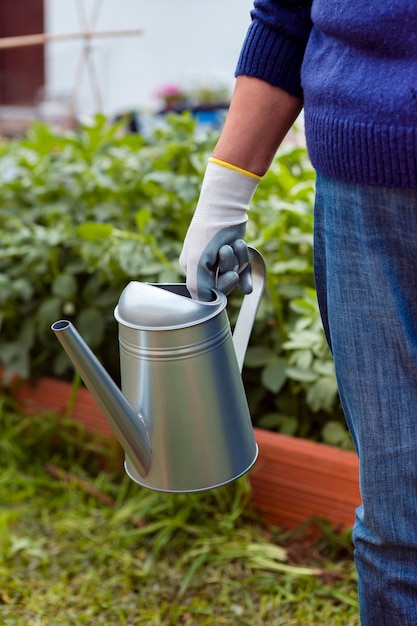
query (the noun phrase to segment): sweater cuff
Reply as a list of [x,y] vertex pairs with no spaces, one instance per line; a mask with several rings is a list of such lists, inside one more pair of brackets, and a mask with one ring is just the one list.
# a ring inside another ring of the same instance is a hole
[[299,98],[304,97],[301,85],[301,67],[304,55],[305,49],[301,42],[290,38],[280,37],[263,24],[254,20],[249,28],[237,65],[235,76],[244,75],[260,79],[284,90],[290,94]]

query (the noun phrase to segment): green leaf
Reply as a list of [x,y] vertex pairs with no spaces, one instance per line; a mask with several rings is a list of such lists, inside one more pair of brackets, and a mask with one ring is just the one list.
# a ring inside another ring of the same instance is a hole
[[136,212],[135,215],[135,221],[138,231],[140,232],[144,231],[145,227],[149,221],[151,216],[150,212],[148,208],[144,207]]
[[118,259],[122,270],[129,276],[136,277],[140,275],[141,268],[146,265],[147,258],[144,249],[143,244],[139,242],[131,240],[123,240],[118,249]]
[[276,360],[276,354],[271,349],[264,346],[250,346],[247,350],[244,363],[245,367],[254,368],[263,366],[267,364],[272,360]]
[[305,330],[304,331],[291,333],[290,335],[290,339],[283,344],[283,348],[287,350],[296,350],[309,348],[322,339],[322,334],[317,332]]
[[256,425],[263,429],[273,430],[278,428],[280,424],[281,417],[279,413],[268,413],[257,420]]
[[171,268],[165,268],[159,273],[158,278],[158,283],[169,283],[184,282],[183,276],[182,278],[182,282],[179,277],[178,273],[175,269]]
[[313,385],[308,389],[306,398],[309,405],[314,412],[321,410],[329,412],[333,409],[338,390],[336,380],[334,377],[323,377],[317,378],[317,375]]
[[289,304],[292,310],[300,315],[314,315],[312,316],[318,315],[318,309],[317,304],[307,300],[303,299],[295,299]]
[[292,379],[300,382],[304,382],[311,383],[317,380],[317,374],[311,371],[307,371],[296,367],[287,367],[286,372],[287,376]]
[[300,369],[305,371],[313,369],[315,371],[316,371],[313,365],[313,353],[309,350],[299,350],[292,356],[291,361],[296,367]]
[[108,224],[96,223],[90,222],[86,222],[78,227],[77,231],[80,237],[87,240],[101,240],[106,239],[112,235],[114,229],[112,225]]
[[94,309],[91,308],[85,309],[77,316],[77,324],[79,332],[89,346],[93,347],[100,344],[104,337],[105,323],[102,313]]
[[304,260],[300,258],[301,259],[290,259],[286,261],[276,262],[270,267],[269,271],[274,274],[298,273],[302,273],[310,268],[310,264]]
[[260,427],[265,429],[276,430],[283,434],[290,436],[292,436],[296,434],[298,426],[298,421],[296,417],[292,416],[285,415],[280,413],[269,413],[256,422],[256,425]]
[[76,294],[77,290],[77,282],[74,276],[70,274],[59,274],[54,280],[52,284],[52,291],[53,295],[58,297],[62,299],[69,300],[74,298]]
[[323,439],[326,444],[336,446],[341,444],[345,442],[350,436],[345,426],[338,422],[332,420],[328,420],[322,430]]
[[29,279],[22,277],[13,281],[13,290],[14,294],[18,295],[22,300],[26,302],[30,300],[33,294],[34,289]]
[[62,300],[55,296],[46,299],[41,303],[38,309],[36,314],[36,318],[40,332],[43,332],[50,328],[51,324],[60,319],[61,315],[62,307]]
[[282,358],[276,358],[273,362],[269,363],[262,371],[261,377],[262,383],[267,389],[273,393],[278,393],[284,384],[287,378],[287,371],[286,373],[287,364],[286,360]]
[[335,380],[335,373],[334,364],[333,360],[329,360],[325,361],[316,360],[314,364],[314,370],[321,376],[325,377],[329,377]]
[[293,436],[296,434],[298,427],[298,421],[296,417],[282,415],[280,421],[280,432],[289,436]]

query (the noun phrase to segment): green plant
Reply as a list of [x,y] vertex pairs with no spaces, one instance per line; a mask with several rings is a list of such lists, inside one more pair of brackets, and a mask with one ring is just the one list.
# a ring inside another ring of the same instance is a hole
[[230,89],[225,85],[210,82],[195,85],[190,88],[185,88],[180,85],[169,83],[163,86],[155,92],[155,96],[161,103],[166,111],[175,109],[188,110],[198,107],[223,106],[230,100]]
[[261,250],[267,262],[267,292],[262,304],[245,361],[246,369],[244,373],[252,413],[257,425],[292,435],[317,439],[330,444],[352,449],[352,444],[345,425],[339,401],[332,357],[323,332],[314,284],[313,253],[313,214],[315,183],[315,174],[309,161],[305,148],[288,143],[281,149],[255,195],[248,227],[248,239]]
[[[67,358],[58,352],[49,328],[51,321],[63,316],[74,320],[89,342],[108,364],[117,363],[117,343],[112,312],[123,287],[132,277],[150,281],[179,280],[177,259],[197,191],[209,143],[207,139],[192,140],[193,121],[174,116],[165,130],[157,130],[147,142],[135,135],[119,136],[119,127],[109,125],[104,118],[98,116],[92,126],[84,126],[74,133],[60,134],[45,125],[34,124],[25,140],[1,145],[0,179],[2,223],[0,261],[0,292],[1,358],[3,366],[23,377],[47,373],[62,376],[70,372]],[[117,378],[117,365],[112,372]]]
[[[113,310],[126,283],[133,279],[152,282],[183,282],[177,259],[198,196],[205,165],[217,137],[195,132],[195,122],[186,114],[168,116],[164,127],[155,129],[146,137],[122,134],[120,125],[112,125],[102,116],[70,133],[61,133],[35,122],[25,139],[0,144],[0,332],[0,361],[10,378],[15,372],[21,377],[49,375],[71,378],[73,369],[50,329],[50,324],[62,317],[72,320],[116,380],[118,380],[118,345]],[[313,204],[315,177],[305,149],[290,142],[283,146],[258,188],[250,212],[247,240],[261,250],[268,267],[267,289],[256,322],[245,364],[244,379],[255,424],[289,433],[350,447],[337,396],[331,356],[325,341],[315,297],[312,256]],[[229,298],[230,321],[235,321],[241,300],[237,293]]]

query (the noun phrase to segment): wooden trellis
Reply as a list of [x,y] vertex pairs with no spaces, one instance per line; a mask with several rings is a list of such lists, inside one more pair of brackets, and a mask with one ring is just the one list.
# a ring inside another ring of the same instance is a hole
[[93,39],[133,36],[138,36],[143,32],[138,29],[112,30],[99,30],[95,29],[102,5],[102,0],[95,0],[90,16],[88,18],[84,0],[76,0],[80,27],[80,32],[56,34],[43,33],[0,38],[0,50],[42,45],[49,43],[81,39],[83,43],[78,62],[71,95],[68,114],[70,119],[74,118],[78,98],[85,69],[87,71],[96,111],[102,111],[102,99],[98,75],[93,56],[91,43]]

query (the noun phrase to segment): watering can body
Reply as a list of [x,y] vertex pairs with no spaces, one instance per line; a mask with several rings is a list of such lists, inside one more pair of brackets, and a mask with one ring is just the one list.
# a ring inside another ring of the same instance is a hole
[[252,466],[257,457],[257,449],[241,375],[244,355],[252,326],[263,290],[265,278],[265,268],[262,257],[255,250],[250,248],[254,289],[252,294],[245,296],[233,336],[226,310],[227,300],[223,293],[213,290],[213,301],[203,302],[192,300],[183,284],[151,284],[132,281],[124,290],[115,311],[119,332],[121,393],[74,329],[66,326],[67,322],[56,322],[52,327],[108,420],[125,451],[125,470],[136,483],[155,490],[182,493],[216,488],[238,478]]
[[[115,313],[119,323],[119,337],[122,392],[131,405],[140,411],[148,428],[152,445],[152,464],[146,476],[141,476],[127,455],[125,465],[127,473],[137,482],[149,488],[184,492],[216,487],[236,478],[246,472],[256,459],[257,451],[246,398],[233,344],[229,321],[226,312],[226,297],[219,292],[215,300],[201,307],[203,317],[192,322],[144,328],[129,324],[120,312],[129,291],[143,292],[143,286],[131,283],[122,297]],[[176,293],[180,293],[182,285],[160,285],[151,287]]]

